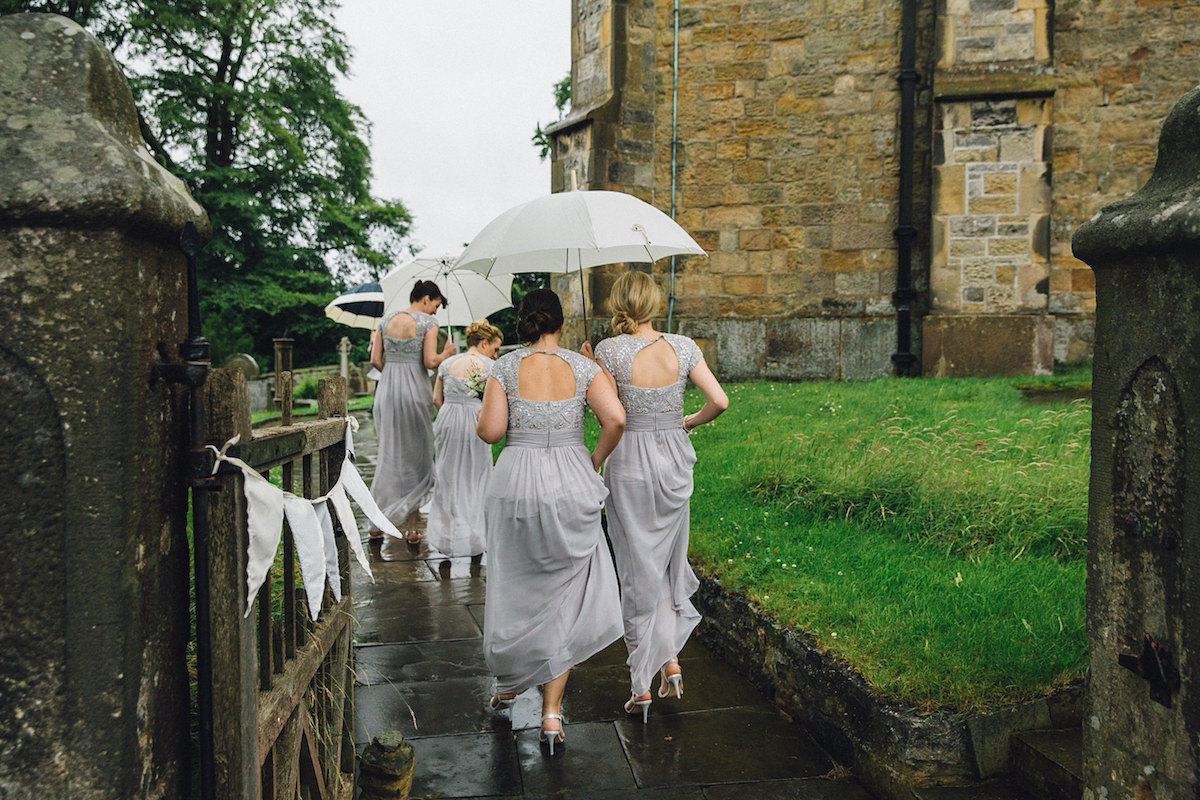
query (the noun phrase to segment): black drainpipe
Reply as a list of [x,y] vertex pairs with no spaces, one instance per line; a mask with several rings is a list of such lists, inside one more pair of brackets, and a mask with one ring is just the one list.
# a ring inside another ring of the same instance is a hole
[[912,244],[918,232],[913,223],[913,193],[915,90],[919,77],[915,69],[916,0],[902,0],[902,27],[901,68],[898,78],[901,95],[900,136],[900,166],[898,224],[893,233],[898,246],[897,286],[892,296],[897,316],[897,350],[891,357],[898,376],[910,376],[918,373],[917,357],[911,352],[911,335],[912,303],[916,296],[912,286]]

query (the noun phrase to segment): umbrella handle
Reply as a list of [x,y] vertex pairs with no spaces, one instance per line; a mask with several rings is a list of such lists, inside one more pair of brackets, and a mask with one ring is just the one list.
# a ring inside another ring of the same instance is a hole
[[583,272],[582,261],[579,249],[577,247],[577,260],[581,282],[581,301],[582,299],[581,311],[583,322],[583,340],[590,342],[590,337],[588,329],[586,302],[586,298],[585,281]]

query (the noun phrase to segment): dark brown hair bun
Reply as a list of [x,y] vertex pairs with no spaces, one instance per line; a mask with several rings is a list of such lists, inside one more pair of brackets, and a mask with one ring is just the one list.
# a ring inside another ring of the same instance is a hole
[[557,295],[549,289],[535,289],[525,295],[518,313],[517,333],[522,342],[529,343],[534,341],[544,334],[556,332],[563,326],[564,318],[561,303]]

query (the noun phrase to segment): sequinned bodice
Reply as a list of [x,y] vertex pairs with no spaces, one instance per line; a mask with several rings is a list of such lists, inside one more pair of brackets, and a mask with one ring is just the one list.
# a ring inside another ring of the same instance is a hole
[[[429,330],[438,326],[436,317],[421,312],[407,311],[401,311],[391,312],[382,319],[378,329],[382,337],[384,362],[411,361],[423,363],[423,353],[424,337]],[[414,320],[416,324],[416,334],[413,338],[397,339],[387,336],[386,331],[387,327],[393,317],[402,313],[409,314]]]
[[495,362],[490,358],[474,353],[461,353],[447,359],[439,366],[438,373],[443,382],[443,394],[457,394],[471,396],[472,393],[468,384],[468,376],[449,375],[449,368],[455,362],[461,359],[475,360],[478,364],[484,379],[489,375]]
[[653,414],[675,412],[682,412],[684,395],[688,376],[702,356],[700,349],[690,337],[674,334],[662,334],[660,338],[665,339],[675,352],[679,369],[677,381],[665,387],[649,388],[635,386],[631,383],[634,358],[644,348],[659,340],[621,334],[598,343],[595,351],[596,357],[614,377],[617,383],[618,394],[627,414]]
[[[508,400],[510,430],[550,431],[583,430],[587,389],[600,368],[592,361],[569,350],[540,351],[524,348],[505,355],[494,363],[491,374],[504,389]],[[576,383],[575,397],[553,401],[532,401],[520,397],[518,387],[519,368],[523,359],[535,353],[547,353],[560,357],[572,368]]]

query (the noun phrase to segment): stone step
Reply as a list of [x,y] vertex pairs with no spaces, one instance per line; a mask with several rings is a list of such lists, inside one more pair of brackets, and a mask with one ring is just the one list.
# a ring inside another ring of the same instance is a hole
[[1032,795],[1049,800],[1078,800],[1082,795],[1083,786],[1081,765],[1082,759],[1082,731],[1079,727],[1055,730],[1021,732],[1013,735],[1011,757],[1011,778]]
[[993,779],[968,786],[954,787],[939,787],[916,789],[912,791],[913,800],[1035,800],[1035,798],[1008,780],[1002,779]]

